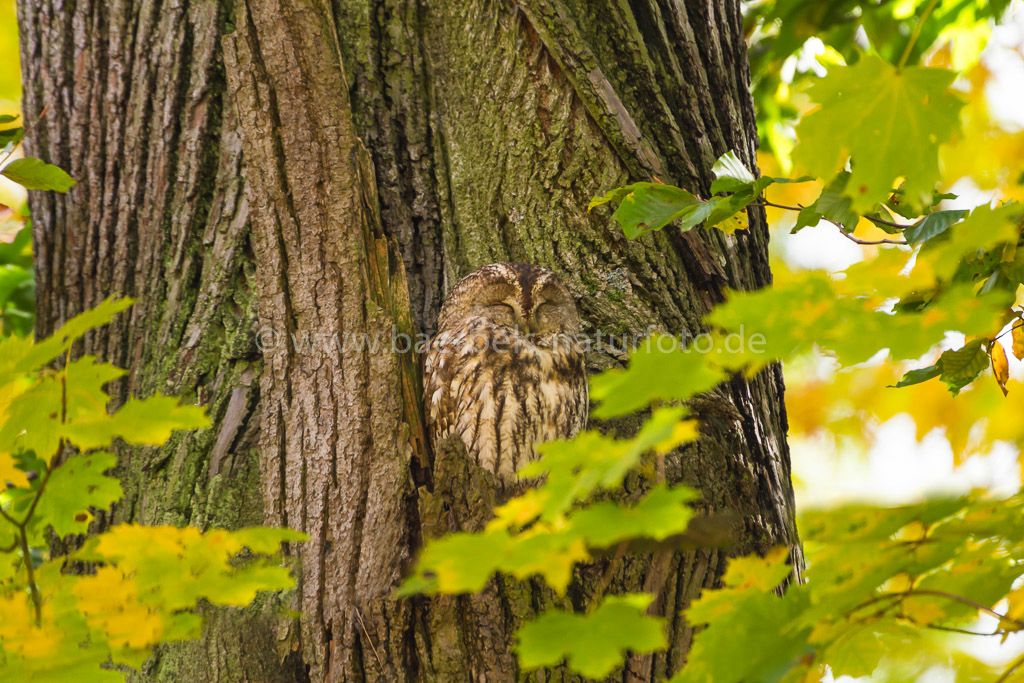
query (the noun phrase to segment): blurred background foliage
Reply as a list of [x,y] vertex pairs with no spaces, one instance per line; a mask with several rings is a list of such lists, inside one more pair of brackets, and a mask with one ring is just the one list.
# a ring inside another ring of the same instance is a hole
[[[751,55],[752,86],[761,138],[759,162],[764,175],[798,175],[805,171],[792,162],[796,122],[813,106],[807,91],[835,65],[855,63],[867,51],[875,51],[891,62],[950,68],[960,74],[954,86],[964,100],[959,135],[941,149],[942,186],[958,196],[943,203],[943,209],[968,209],[984,203],[1024,199],[1024,3],[1019,1],[909,0],[859,2],[855,0],[782,0],[744,4]],[[922,502],[940,494],[1015,495],[1022,485],[1021,449],[1024,444],[1024,365],[1008,352],[1011,380],[1005,397],[990,373],[954,397],[941,382],[927,382],[899,389],[890,388],[910,369],[933,363],[942,349],[963,346],[964,336],[951,334],[941,348],[914,362],[896,362],[883,355],[858,366],[843,368],[831,357],[818,353],[785,365],[786,397],[798,508],[804,510],[864,502],[885,505]],[[792,234],[796,213],[768,207],[775,282],[794,281],[810,268],[836,273],[857,262],[869,262],[887,253],[883,247],[856,245],[828,223]],[[949,666],[930,669],[924,677],[874,674],[880,679],[946,681],[972,679],[965,661],[999,668],[1020,661],[1024,638],[1019,632],[1002,638],[979,639],[966,634],[935,634],[941,654],[933,662],[949,656]],[[790,206],[807,206],[821,194],[822,183],[775,184],[765,192],[769,201]],[[892,237],[862,217],[853,234],[866,241]],[[973,629],[983,633],[997,631],[996,619],[983,615]],[[1011,352],[1012,335],[1006,334],[998,340]],[[1016,308],[1024,304],[1024,296],[1017,290]],[[996,608],[1014,610],[1003,601]],[[801,529],[806,541],[814,535]],[[907,39],[919,31],[916,42]]]
[[[32,267],[31,240],[26,193],[23,187],[4,177],[0,177],[0,333],[26,335],[33,330],[35,289]],[[0,132],[20,127],[22,123],[20,118],[21,78],[18,45],[18,32],[14,0],[0,0],[0,116],[18,116],[16,120],[0,124]],[[20,146],[13,145],[0,151],[2,163],[21,157]]]
[[[951,68],[962,74],[954,86],[966,103],[961,115],[962,129],[952,143],[941,148],[942,185],[959,196],[944,203],[943,208],[968,208],[993,201],[1024,198],[1024,9],[1019,1],[905,0],[881,2],[784,0],[748,3],[746,19],[751,47],[752,77],[761,137],[760,166],[766,175],[802,172],[791,162],[795,122],[810,105],[806,90],[833,66],[857,61],[864,50],[872,49],[890,60]],[[1016,458],[1024,441],[1024,391],[1012,381],[1005,399],[994,380],[976,382],[957,399],[938,381],[895,390],[890,388],[914,363],[898,363],[884,358],[841,371],[833,360],[819,354],[786,367],[787,401],[799,492],[804,501],[825,502],[847,497],[905,501],[936,490],[957,491],[982,486],[1014,494],[1022,479]],[[876,259],[883,249],[853,244],[827,223],[790,235],[796,214],[769,207],[776,281],[786,280],[793,272],[808,269],[840,271],[855,262]],[[772,202],[789,205],[809,205],[821,193],[821,183],[775,184],[766,193]],[[854,234],[867,241],[888,236],[862,217]],[[1010,352],[1011,378],[1022,379],[1024,370]],[[915,29],[921,34],[908,55],[901,55]],[[947,348],[962,345],[963,337],[950,339]],[[917,18],[927,10],[928,18],[918,26]],[[1010,334],[1000,339],[1010,351]]]

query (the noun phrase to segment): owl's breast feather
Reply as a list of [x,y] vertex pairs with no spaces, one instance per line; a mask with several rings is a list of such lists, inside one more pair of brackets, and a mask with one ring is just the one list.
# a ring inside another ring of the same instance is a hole
[[441,331],[432,342],[424,362],[424,379],[428,426],[434,441],[456,436],[463,441],[470,456],[481,466],[509,481],[515,480],[515,470],[536,457],[535,445],[541,441],[572,436],[586,424],[587,387],[582,350],[569,337],[549,347],[539,346],[501,326],[470,325],[460,332]]

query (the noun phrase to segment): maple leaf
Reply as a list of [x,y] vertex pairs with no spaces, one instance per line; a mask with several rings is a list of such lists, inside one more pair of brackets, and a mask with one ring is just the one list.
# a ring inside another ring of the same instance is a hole
[[902,190],[913,200],[929,195],[940,177],[938,146],[952,138],[959,126],[959,112],[964,103],[950,89],[956,73],[948,70],[920,67],[898,69],[876,56],[865,53],[855,65],[835,68],[811,88],[809,94],[819,107],[801,120],[797,128],[798,143],[793,158],[814,175],[827,179],[841,171],[852,156],[851,173],[845,192],[851,197],[853,210],[861,214],[885,201],[900,177],[906,179]]
[[653,652],[667,646],[663,619],[644,615],[645,611],[654,597],[645,593],[606,597],[598,608],[589,614],[577,614],[559,611],[549,611],[519,630],[516,649],[523,667],[528,670],[546,666],[553,666],[566,659],[570,669],[590,678],[603,678],[621,663],[623,653],[628,650],[639,653]]

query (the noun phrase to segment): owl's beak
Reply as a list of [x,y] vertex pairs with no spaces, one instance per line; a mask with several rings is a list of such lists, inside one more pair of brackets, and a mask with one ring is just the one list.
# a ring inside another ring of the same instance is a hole
[[524,317],[517,320],[517,325],[521,333],[526,334],[533,334],[537,332],[537,326],[535,321],[530,317]]
[[526,316],[524,330],[530,334],[537,334],[539,331],[539,321],[536,315]]

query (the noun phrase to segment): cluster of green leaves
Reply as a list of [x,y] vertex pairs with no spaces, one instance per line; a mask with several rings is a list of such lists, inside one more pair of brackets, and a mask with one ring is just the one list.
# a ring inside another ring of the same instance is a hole
[[[692,206],[747,206],[755,201],[797,212],[794,231],[828,221],[855,242],[890,247],[876,260],[853,267],[839,279],[827,273],[811,273],[765,291],[735,294],[708,318],[713,327],[763,334],[768,343],[757,353],[748,347],[746,360],[753,371],[774,360],[788,360],[815,347],[832,352],[847,366],[866,360],[884,348],[897,360],[918,358],[942,340],[944,331],[957,331],[974,338],[960,349],[946,351],[934,365],[910,372],[900,387],[938,377],[955,393],[978,377],[992,363],[1002,387],[1007,381],[1005,353],[996,339],[1007,325],[1016,330],[1022,325],[1021,311],[1013,307],[1016,291],[1024,280],[1024,251],[1018,250],[1024,207],[1012,202],[998,207],[983,205],[970,211],[942,209],[941,202],[953,196],[935,189],[940,178],[938,148],[956,133],[959,101],[950,88],[955,74],[948,70],[919,67],[896,68],[876,56],[865,55],[853,66],[835,68],[810,90],[818,106],[800,121],[794,157],[808,170],[826,181],[820,196],[809,206],[782,206],[763,199],[762,192],[779,179],[752,177],[730,153],[718,161],[712,199],[702,203],[678,188],[665,185],[620,188],[595,201],[619,203],[614,215],[628,235],[665,227],[681,214],[680,229],[691,229],[700,223]],[[853,234],[862,216],[892,236],[883,240],[864,241]]]
[[[838,65],[856,63],[864,50],[868,49],[888,63],[902,66],[921,62],[926,53],[943,47],[951,52],[949,60],[957,71],[963,71],[977,61],[990,32],[991,21],[1000,18],[1010,4],[1010,0],[982,0],[969,2],[962,0],[828,0],[745,0],[744,5],[745,27],[750,38],[752,88],[763,146],[776,154],[785,169],[789,168],[794,139],[792,129],[808,104],[808,91],[821,83],[820,72]],[[821,42],[816,52],[807,52],[807,46],[810,39]]]
[[[673,683],[737,683],[741,681],[820,681],[829,668],[834,677],[873,675],[875,680],[912,681],[938,663],[951,664],[966,680],[993,680],[1001,674],[965,654],[950,650],[941,636],[950,632],[1000,637],[1024,630],[1024,589],[1014,587],[1024,564],[1024,528],[1018,523],[1024,511],[1024,497],[991,501],[982,497],[931,500],[920,504],[894,508],[850,505],[803,515],[800,524],[808,563],[803,582],[779,589],[790,573],[787,549],[781,548],[765,556],[732,559],[719,590],[706,592],[686,610],[686,618],[695,626],[704,626],[691,651],[688,665],[673,678]],[[994,625],[979,631],[979,613],[994,618]],[[1024,663],[1024,659],[1011,663],[1002,675],[1009,676]],[[1005,598],[1007,606],[1002,612],[991,608]]]
[[[660,461],[669,450],[695,438],[696,428],[684,405],[737,372],[754,374],[768,364],[824,351],[849,368],[886,352],[894,360],[914,361],[935,353],[935,364],[910,371],[899,386],[940,378],[955,395],[990,366],[1004,391],[1009,376],[1000,336],[1009,332],[1024,357],[1024,319],[1013,298],[1024,280],[1019,246],[1024,208],[1014,203],[959,210],[944,208],[938,149],[958,132],[961,103],[949,70],[910,65],[945,31],[963,31],[1000,12],[1006,3],[917,2],[885,3],[812,3],[794,0],[760,5],[747,14],[763,33],[770,22],[777,32],[759,58],[779,62],[797,50],[810,30],[834,41],[848,32],[848,59],[837,53],[826,77],[806,82],[807,107],[797,126],[792,160],[812,176],[794,179],[755,176],[730,152],[718,159],[708,197],[660,182],[638,182],[593,199],[589,209],[612,204],[613,216],[630,239],[658,230],[714,227],[729,233],[746,227],[747,208],[761,204],[795,212],[794,230],[829,222],[853,242],[881,247],[877,256],[839,274],[809,270],[757,292],[734,292],[705,319],[713,342],[699,353],[665,336],[654,336],[631,355],[628,368],[614,369],[593,378],[594,415],[603,419],[651,409],[651,415],[633,439],[615,439],[590,430],[571,440],[541,445],[540,458],[521,473],[537,484],[495,511],[495,517],[483,532],[458,534],[430,542],[404,591],[479,591],[495,573],[541,577],[557,591],[565,591],[573,564],[590,560],[594,549],[623,548],[633,538],[671,538],[693,517],[684,505],[695,495],[687,489],[667,489],[658,477]],[[978,495],[896,509],[864,506],[805,515],[801,521],[808,564],[804,582],[782,589],[792,573],[789,549],[732,561],[720,590],[706,591],[685,615],[699,630],[679,681],[817,681],[827,672],[908,680],[928,667],[951,659],[932,634],[965,630],[983,613],[998,617],[997,637],[1024,627],[1024,598],[1012,585],[1024,572],[1019,523],[1022,499],[993,500]],[[662,620],[645,613],[653,595],[608,596],[585,613],[550,611],[520,630],[517,650],[525,669],[566,663],[570,670],[599,679],[621,664],[626,651],[648,652],[665,646]],[[823,189],[815,201],[797,207],[770,202],[764,192],[778,183],[819,180]],[[606,500],[631,470],[645,477],[648,484],[629,506]],[[984,678],[998,675],[966,655],[955,655],[958,668]],[[865,219],[889,235],[867,241],[853,233]],[[852,50],[853,34],[865,26],[873,51]],[[967,338],[960,348],[943,350],[944,339],[954,330]],[[909,9],[903,20],[892,23],[892,13]],[[1004,598],[1012,606],[1001,613],[994,608]]]
[[[195,609],[200,599],[216,605],[246,606],[258,592],[289,589],[294,584],[287,568],[274,558],[282,542],[303,540],[301,534],[283,529],[253,528],[235,531],[120,525],[89,539],[68,557],[51,556],[51,542],[86,532],[96,512],[108,510],[123,495],[119,481],[108,473],[118,462],[110,449],[114,441],[153,446],[164,443],[174,430],[203,428],[209,423],[201,409],[164,396],[128,400],[117,411],[110,413],[105,385],[123,375],[123,370],[87,355],[72,361],[70,348],[84,333],[108,322],[130,303],[126,300],[109,300],[92,310],[70,320],[52,336],[37,343],[20,336],[0,337],[0,479],[7,484],[0,496],[0,671],[4,680],[63,681],[123,681],[127,666],[140,666],[156,643],[198,637],[202,622]],[[77,564],[82,573],[68,571]]]
[[713,167],[715,179],[711,187],[712,198],[705,200],[684,189],[659,182],[640,182],[614,189],[590,202],[588,210],[611,203],[618,205],[612,217],[619,223],[627,237],[633,239],[650,232],[660,230],[671,224],[684,231],[698,226],[715,227],[729,233],[746,227],[744,211],[772,183],[802,182],[811,178],[792,180],[785,178],[755,177],[731,151],[717,160]]

